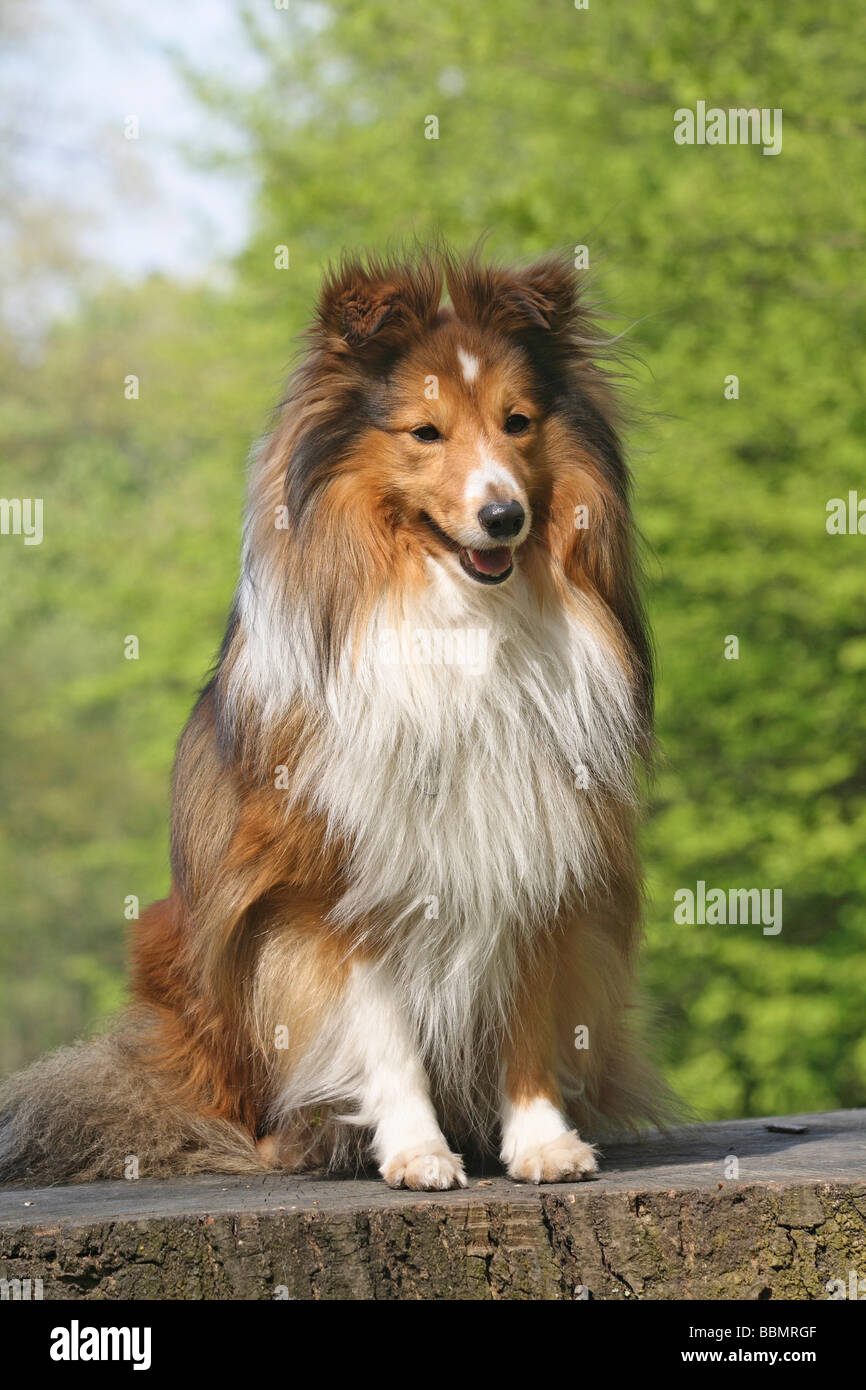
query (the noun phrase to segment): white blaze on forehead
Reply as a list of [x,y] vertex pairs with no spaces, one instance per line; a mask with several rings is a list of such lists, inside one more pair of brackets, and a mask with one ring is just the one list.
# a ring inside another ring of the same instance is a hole
[[464,350],[462,347],[458,347],[457,351],[464,378],[467,384],[472,384],[475,380],[478,374],[480,367],[480,363],[478,358]]
[[481,466],[471,471],[467,477],[464,493],[465,499],[468,503],[486,498],[491,491],[507,494],[508,500],[518,497],[522,490],[520,484],[509,471],[494,460],[484,458]]

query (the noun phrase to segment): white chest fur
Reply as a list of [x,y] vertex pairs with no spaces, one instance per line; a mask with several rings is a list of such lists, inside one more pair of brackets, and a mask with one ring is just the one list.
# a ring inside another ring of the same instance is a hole
[[[328,818],[329,828],[351,847],[350,885],[336,913],[344,921],[374,916],[397,942],[413,936],[418,965],[440,978],[458,973],[476,979],[514,931],[531,931],[540,919],[549,919],[565,891],[584,888],[602,871],[589,806],[600,788],[629,796],[634,718],[629,692],[618,664],[590,620],[552,610],[543,615],[519,573],[500,589],[477,585],[448,564],[430,563],[430,584],[420,601],[377,610],[359,660],[343,659],[330,684],[321,736],[303,756],[297,788]],[[299,695],[311,699],[297,612],[294,635],[272,630],[280,615],[260,607],[249,615],[245,676],[270,706]]]

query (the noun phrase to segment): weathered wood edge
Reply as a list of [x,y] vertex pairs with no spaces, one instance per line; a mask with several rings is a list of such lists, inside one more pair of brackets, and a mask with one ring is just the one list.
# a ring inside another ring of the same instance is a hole
[[829,1280],[866,1276],[866,1110],[698,1126],[608,1146],[602,1176],[592,1183],[531,1188],[476,1175],[465,1192],[430,1194],[392,1192],[375,1180],[275,1175],[260,1179],[208,1177],[171,1182],[101,1183],[82,1187],[4,1191],[0,1196],[0,1278],[26,1280],[47,1299],[432,1299],[827,1299]]

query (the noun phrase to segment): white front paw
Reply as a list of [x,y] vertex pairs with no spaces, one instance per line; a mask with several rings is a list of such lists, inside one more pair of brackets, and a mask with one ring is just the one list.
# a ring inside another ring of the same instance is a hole
[[446,1148],[436,1149],[431,1145],[402,1151],[386,1160],[380,1168],[383,1177],[389,1185],[396,1188],[403,1187],[415,1190],[445,1190],[451,1188],[468,1186],[460,1156],[452,1153]]
[[595,1149],[580,1139],[576,1131],[569,1131],[544,1143],[538,1143],[518,1151],[508,1163],[507,1172],[515,1180],[536,1183],[579,1181],[596,1171],[598,1166]]

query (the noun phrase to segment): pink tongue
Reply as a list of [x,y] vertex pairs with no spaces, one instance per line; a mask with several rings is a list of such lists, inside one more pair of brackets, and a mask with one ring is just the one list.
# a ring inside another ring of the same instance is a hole
[[473,565],[479,572],[493,576],[503,573],[510,565],[512,561],[512,554],[509,547],[504,546],[488,550],[469,550],[470,558]]

